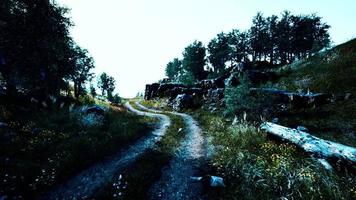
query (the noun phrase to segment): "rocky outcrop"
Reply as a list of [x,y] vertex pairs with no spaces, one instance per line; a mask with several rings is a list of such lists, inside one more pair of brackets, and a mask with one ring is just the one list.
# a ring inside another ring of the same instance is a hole
[[281,90],[273,88],[251,88],[250,91],[252,95],[259,95],[257,94],[267,95],[279,102],[282,103],[290,103],[293,107],[298,108],[303,108],[317,106],[332,102],[331,95],[324,93],[302,93],[290,92],[285,90]]
[[224,94],[224,90],[223,88],[219,88],[217,89],[212,89],[208,90],[208,91],[204,96],[204,103],[207,104],[213,104],[221,106],[223,103]]
[[225,88],[225,80],[229,78],[231,75],[232,74],[228,73],[214,79],[209,79],[203,80],[198,82],[195,86],[201,88],[205,90],[221,88]]
[[145,95],[145,99],[148,100],[158,97],[161,98],[167,98],[172,100],[176,98],[179,94],[196,95],[201,96],[208,93],[208,91],[218,89],[224,89],[227,85],[236,86],[240,83],[238,77],[238,73],[228,73],[214,79],[207,79],[200,81],[193,86],[189,86],[181,84],[167,83],[155,83],[146,85]]
[[174,110],[179,111],[183,109],[189,109],[196,108],[200,106],[201,106],[201,97],[195,94],[191,95],[187,94],[179,94],[171,103]]
[[159,83],[155,83],[151,84],[147,84],[145,90],[145,100],[149,100],[154,98],[155,96],[156,98],[156,94],[158,89],[160,85]]
[[[276,74],[265,69],[272,67],[268,62],[256,62],[254,63],[246,63],[238,67],[233,68],[227,73],[223,75],[213,79],[208,79],[202,80],[191,86],[181,84],[169,83],[168,84],[169,80],[162,81],[158,83],[155,83],[146,85],[145,97],[146,101],[154,98],[165,98],[169,99],[173,106],[182,100],[184,101],[190,98],[187,96],[194,96],[194,99],[198,99],[201,103],[202,101],[206,104],[214,104],[214,106],[218,106],[223,104],[224,91],[227,86],[237,87],[240,83],[239,77],[241,73],[245,73],[248,78],[252,83],[257,84],[264,82],[276,80],[278,78]],[[184,103],[180,104],[178,105],[184,105]],[[182,99],[184,96],[184,100]]]
[[183,94],[192,95],[196,95],[200,97],[202,97],[205,92],[202,88],[192,88],[176,87],[171,90],[167,91],[165,97],[169,98],[171,100],[175,99],[178,95]]

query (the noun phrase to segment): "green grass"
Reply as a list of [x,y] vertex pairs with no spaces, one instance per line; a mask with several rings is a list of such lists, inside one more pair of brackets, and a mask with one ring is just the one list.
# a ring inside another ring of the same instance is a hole
[[163,98],[163,99],[144,100],[139,101],[140,103],[148,108],[161,110],[166,111],[173,111],[172,107],[168,106],[167,101],[168,103],[168,100]]
[[[115,178],[105,187],[100,191],[96,199],[147,199],[148,192],[151,186],[160,178],[161,174],[162,168],[167,165],[173,156],[181,141],[187,131],[182,118],[168,113],[163,113],[171,118],[171,124],[166,133],[159,142],[158,141],[153,149],[148,151],[134,163],[129,167],[115,176]],[[137,109],[140,109],[133,103],[130,104]],[[149,105],[152,103],[147,100],[145,105]]]
[[288,113],[274,116],[280,118],[283,125],[290,126],[294,126],[303,125],[310,129],[313,134],[319,137],[356,147],[356,97],[356,38],[328,51],[320,53],[309,58],[284,67],[280,72],[282,78],[272,86],[277,88],[286,89],[292,91],[296,91],[301,90],[305,92],[309,90],[312,92],[322,92],[343,97],[347,93],[352,93],[352,98],[350,99],[324,105],[314,109],[296,110],[292,110]]
[[153,123],[152,119],[145,118],[136,116],[125,111],[120,112],[111,108],[105,115],[103,126],[99,127],[86,128],[77,124],[77,116],[68,111],[68,106],[61,109],[45,109],[30,105],[26,108],[21,108],[16,105],[0,105],[1,117],[9,124],[9,128],[0,130],[0,170],[0,195],[5,195],[9,198],[13,198],[21,196],[26,199],[30,199],[42,192],[46,191],[53,186],[66,180],[83,169],[109,156],[145,134],[152,128],[148,124]]
[[216,115],[212,115],[203,111],[194,113],[194,115],[208,135],[213,138],[212,143],[215,147],[215,154],[210,162],[213,167],[212,174],[224,177],[228,186],[217,193],[211,193],[210,196],[215,199],[278,199],[282,198],[293,199],[351,199],[356,197],[356,176],[348,173],[330,172],[324,170],[322,166],[314,160],[300,151],[295,146],[270,140],[265,133],[256,128],[256,124],[244,121],[240,121],[235,125],[231,125],[231,121]]

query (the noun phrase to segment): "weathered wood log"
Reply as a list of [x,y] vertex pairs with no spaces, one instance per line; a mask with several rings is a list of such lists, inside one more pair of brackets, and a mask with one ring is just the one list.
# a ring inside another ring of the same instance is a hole
[[345,161],[352,166],[356,168],[356,148],[344,145],[319,138],[312,135],[306,132],[286,127],[276,124],[269,122],[265,122],[259,127],[268,133],[281,138],[287,141],[292,143],[306,151],[306,152],[314,154],[316,157],[329,159],[333,160],[335,159]]

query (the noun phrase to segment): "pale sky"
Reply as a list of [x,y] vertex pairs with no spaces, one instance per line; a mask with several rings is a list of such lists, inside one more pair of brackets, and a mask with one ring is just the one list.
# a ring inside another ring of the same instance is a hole
[[132,97],[144,90],[145,84],[154,82],[165,77],[164,70],[167,63],[176,57],[180,58],[185,47],[195,40],[199,40],[206,44],[217,34],[223,31],[228,32],[234,29],[247,30],[251,25],[252,18],[259,10],[266,16],[274,14],[279,15],[283,10],[288,10],[295,14],[308,14],[315,13],[322,17],[324,21],[331,25],[330,34],[335,45],[356,37],[356,0],[256,0],[56,0],[60,5],[64,5],[71,9],[70,15],[75,25],[71,31],[74,40],[82,47],[88,49],[95,60],[96,68],[96,74],[106,72],[117,80],[117,92],[124,97]]

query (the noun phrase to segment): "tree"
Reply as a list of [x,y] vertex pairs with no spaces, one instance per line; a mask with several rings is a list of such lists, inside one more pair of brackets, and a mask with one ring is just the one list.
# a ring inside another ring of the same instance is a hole
[[2,65],[0,71],[5,80],[7,88],[7,92],[12,92],[16,93],[16,88],[20,88],[27,93],[40,97],[44,97],[49,94],[58,95],[60,90],[68,85],[64,81],[72,73],[70,65],[70,59],[72,38],[70,38],[68,29],[72,24],[69,18],[66,17],[68,9],[58,6],[54,1],[44,0],[30,1],[8,0],[3,0],[0,7],[1,30],[0,37],[0,47],[2,54]]
[[248,60],[248,56],[250,52],[249,36],[247,32],[240,32],[239,30],[235,29],[228,33],[228,35],[229,41],[228,41],[230,48],[230,56],[231,62],[233,62],[237,63],[242,61],[247,62]]
[[94,61],[92,57],[88,54],[88,51],[77,46],[73,46],[73,57],[72,59],[74,67],[73,72],[70,77],[71,77],[71,79],[74,83],[74,93],[76,98],[77,98],[84,93],[84,90],[83,85],[87,82],[85,81],[91,80],[94,76],[94,75],[91,71],[94,67]]
[[292,17],[289,11],[284,11],[280,20],[277,25],[277,30],[278,34],[277,39],[277,49],[278,55],[282,64],[285,64],[290,61],[291,55],[290,51],[291,53],[292,29]]
[[110,101],[113,103],[117,104],[121,103],[121,97],[117,94],[115,94]]
[[96,90],[94,86],[94,85],[91,84],[90,87],[90,93],[92,97],[95,97],[97,95]]
[[109,100],[110,100],[113,98],[113,94],[112,96],[114,89],[115,91],[115,82],[116,82],[114,78],[110,76],[109,76],[107,81],[108,85],[107,90],[106,88],[107,92],[107,95]]
[[292,20],[293,24],[292,29],[292,50],[293,54],[297,56],[298,59],[304,58],[310,54],[316,52],[329,45],[330,41],[329,37],[328,30],[330,26],[326,24],[321,22],[321,18],[315,15],[309,15],[305,16],[301,15],[302,16],[292,16]]
[[165,68],[166,74],[167,77],[173,80],[175,80],[181,75],[182,71],[182,61],[177,58],[174,58],[172,62],[171,60],[166,66],[166,70]]
[[108,75],[105,72],[101,74],[98,81],[98,87],[102,90],[102,94],[104,97],[106,93],[109,100],[110,99],[113,97],[112,94],[115,89],[115,79],[112,77]]
[[266,45],[266,52],[269,53],[270,63],[273,64],[274,64],[275,58],[275,52],[277,47],[278,29],[277,25],[278,21],[278,17],[275,15],[273,15],[267,18],[268,36]]
[[105,96],[105,93],[108,87],[108,76],[105,72],[103,73],[99,76],[98,82],[98,86],[101,90],[102,91],[102,95]]
[[206,55],[206,50],[201,41],[194,41],[193,43],[186,47],[183,53],[183,59],[182,64],[184,71],[183,73],[189,73],[193,76],[194,80],[201,80],[205,78],[206,77],[206,73],[204,69],[204,68],[206,61],[205,57]]
[[210,41],[207,48],[209,53],[208,58],[214,69],[214,71],[216,75],[220,75],[224,73],[225,71],[225,64],[229,59],[230,61],[232,49],[229,45],[229,35],[222,32]]
[[262,56],[266,56],[267,52],[268,40],[268,28],[266,19],[263,16],[261,12],[258,12],[256,16],[253,19],[252,24],[253,24],[250,30],[250,40],[251,48],[253,52],[253,60],[256,60],[257,57],[260,61],[262,57]]

